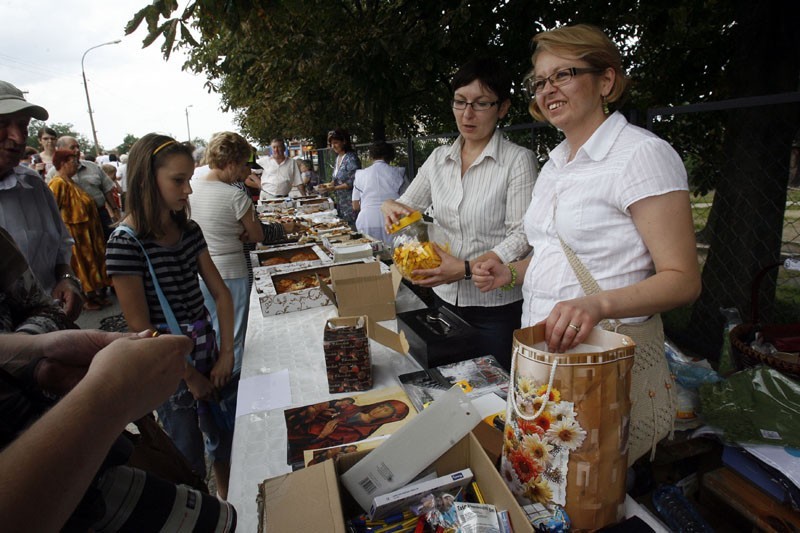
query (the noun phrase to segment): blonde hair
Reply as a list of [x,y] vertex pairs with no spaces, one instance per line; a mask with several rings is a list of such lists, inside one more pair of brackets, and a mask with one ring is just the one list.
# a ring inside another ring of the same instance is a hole
[[[536,58],[542,52],[546,52],[561,56],[573,57],[585,61],[592,67],[603,69],[612,68],[615,73],[615,82],[606,98],[608,104],[621,102],[629,85],[630,81],[623,70],[621,54],[617,46],[597,27],[585,23],[572,26],[565,26],[537,34],[532,40],[536,47],[531,59],[532,64],[535,68]],[[529,105],[529,112],[536,119],[541,121],[545,120],[536,99],[532,99]],[[533,75],[532,69],[525,78]]]
[[242,163],[248,161],[251,155],[252,150],[247,140],[237,133],[227,131],[215,134],[210,141],[205,153],[204,158],[205,162],[213,169],[223,169],[231,163]]

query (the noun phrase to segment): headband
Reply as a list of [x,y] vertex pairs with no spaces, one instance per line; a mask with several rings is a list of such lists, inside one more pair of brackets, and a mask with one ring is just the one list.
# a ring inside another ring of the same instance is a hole
[[168,146],[172,144],[177,144],[177,141],[170,139],[159,146],[154,150],[152,155],[155,156],[159,151]]

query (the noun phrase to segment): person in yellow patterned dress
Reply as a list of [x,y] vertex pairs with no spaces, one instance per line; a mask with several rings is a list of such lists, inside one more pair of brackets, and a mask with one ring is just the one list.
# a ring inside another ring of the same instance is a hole
[[88,310],[96,310],[111,303],[102,296],[102,290],[111,285],[105,269],[105,240],[96,205],[93,199],[72,180],[78,169],[78,162],[74,153],[69,150],[56,150],[52,160],[57,173],[50,182],[49,187],[53,193],[62,218],[74,241],[71,265],[82,284],[86,297],[84,308]]

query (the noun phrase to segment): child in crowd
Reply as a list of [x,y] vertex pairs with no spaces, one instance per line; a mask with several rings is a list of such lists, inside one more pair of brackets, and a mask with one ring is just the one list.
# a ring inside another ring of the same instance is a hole
[[[167,314],[163,310],[151,276],[153,271],[166,300],[183,332],[195,341],[195,348],[181,384],[171,398],[157,409],[160,420],[180,451],[185,455],[195,472],[205,478],[204,445],[212,461],[219,497],[227,498],[232,438],[232,427],[212,414],[212,402],[230,379],[234,362],[233,343],[233,310],[231,294],[213,263],[200,227],[189,219],[189,195],[193,192],[189,182],[194,170],[191,148],[167,136],[151,133],[140,139],[130,150],[128,165],[128,214],[108,241],[106,258],[108,274],[112,277],[124,316],[131,331],[150,329],[166,331]],[[216,304],[220,333],[219,351],[199,285],[198,274],[202,276]],[[230,402],[231,398],[221,398],[221,402]]]
[[114,202],[115,207],[121,210],[122,206],[121,199],[121,186],[118,178],[117,177],[117,167],[111,164],[107,163],[102,165],[102,169],[105,174],[115,183],[115,187],[112,191]]

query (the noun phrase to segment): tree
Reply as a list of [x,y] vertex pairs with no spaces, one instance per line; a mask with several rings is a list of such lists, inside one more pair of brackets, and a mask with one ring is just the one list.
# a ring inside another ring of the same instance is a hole
[[129,133],[124,136],[122,143],[116,147],[115,151],[119,154],[125,154],[129,152],[134,143],[135,143],[140,139],[132,134]]
[[[407,135],[421,131],[452,131],[448,78],[465,58],[475,53],[503,56],[520,80],[530,68],[530,38],[539,30],[582,22],[601,26],[622,49],[626,68],[635,81],[624,109],[642,116],[645,109],[799,90],[800,71],[800,35],[795,26],[800,17],[800,2],[754,4],[743,0],[679,0],[666,4],[649,0],[622,0],[600,4],[595,0],[534,1],[432,0],[428,2],[357,0],[235,3],[224,0],[192,1],[177,18],[170,18],[178,6],[173,0],[158,0],[135,15],[125,31],[132,34],[144,19],[148,25],[145,47],[162,36],[165,57],[177,46],[190,50],[186,68],[207,74],[209,89],[221,92],[225,105],[239,113],[239,123],[248,135],[262,142],[274,134],[322,139],[329,125],[348,125],[360,138]],[[714,357],[721,342],[722,322],[719,305],[749,309],[747,285],[761,266],[779,257],[790,145],[800,122],[798,106],[788,109],[752,108],[732,118],[670,124],[669,139],[684,157],[693,191],[716,191],[708,228],[710,249],[703,275],[705,289],[693,311],[693,338],[710,340],[698,345],[702,354]],[[525,103],[515,99],[509,122],[529,122]],[[764,285],[763,298],[768,308],[774,293],[774,277]],[[742,260],[740,249],[752,252]],[[733,214],[742,223],[730,224]]]
[[28,126],[28,138],[26,144],[39,150],[38,133],[42,127],[47,126],[56,131],[57,137],[68,136],[74,137],[78,142],[82,152],[85,153],[94,145],[85,135],[76,132],[72,123],[54,123],[48,124],[44,121],[36,119],[32,119]]
[[[438,0],[427,2],[391,1],[351,1],[323,2],[316,0],[240,4],[217,0],[190,3],[179,17],[169,18],[177,8],[177,3],[159,0],[139,11],[125,29],[130,34],[145,20],[148,28],[145,46],[163,36],[162,50],[166,58],[174,47],[187,47],[190,55],[185,67],[208,75],[208,88],[220,92],[225,107],[236,110],[243,133],[263,144],[275,136],[313,138],[324,141],[327,131],[339,125],[347,128],[361,141],[453,127],[448,79],[460,63],[473,53],[497,55],[502,43],[492,38],[502,14],[495,1],[481,0],[469,4],[456,0]],[[524,36],[533,34],[533,22],[517,18],[517,26],[527,26]],[[472,14],[478,9],[486,19],[477,24]]]

